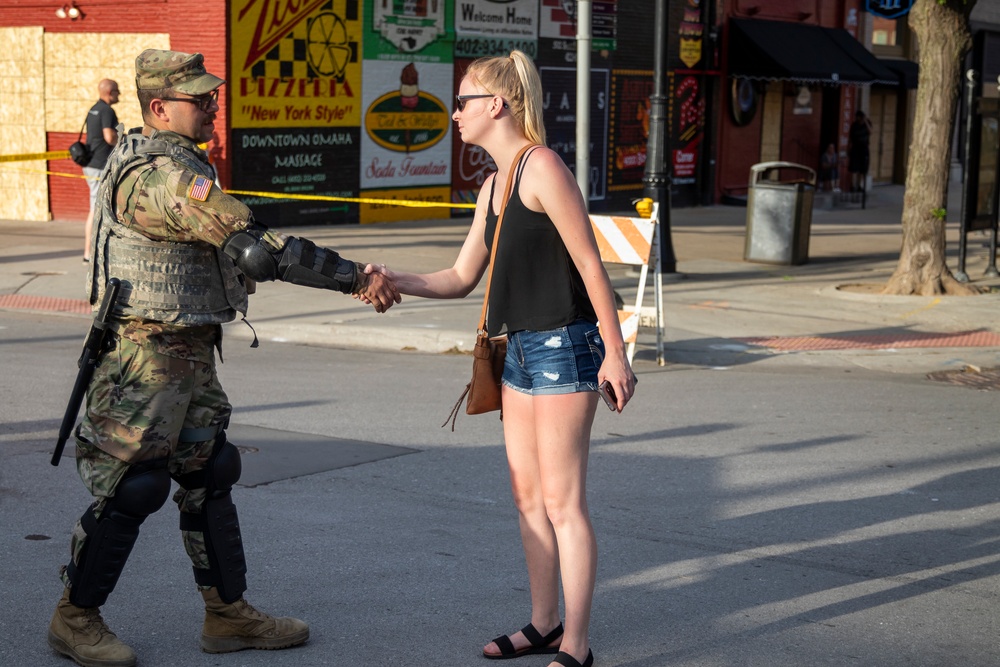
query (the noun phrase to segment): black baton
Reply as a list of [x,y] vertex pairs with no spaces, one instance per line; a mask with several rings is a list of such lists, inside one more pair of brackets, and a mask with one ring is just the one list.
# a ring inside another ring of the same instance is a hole
[[81,356],[78,362],[79,371],[63,418],[54,452],[51,459],[51,465],[58,466],[65,444],[73,429],[82,403],[96,367],[105,346],[108,323],[118,298],[121,282],[116,278],[110,278],[101,304],[85,342]]

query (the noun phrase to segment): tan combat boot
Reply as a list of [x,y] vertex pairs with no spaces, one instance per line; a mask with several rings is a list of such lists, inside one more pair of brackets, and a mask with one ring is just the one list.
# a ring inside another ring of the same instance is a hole
[[48,634],[48,643],[56,651],[72,659],[85,667],[131,667],[136,665],[136,656],[132,649],[118,639],[105,623],[98,608],[81,608],[74,605],[69,601],[69,589],[66,588],[57,606],[51,621]]
[[217,589],[213,587],[202,591],[206,609],[206,614],[201,641],[202,650],[209,653],[222,653],[250,649],[283,649],[304,643],[309,637],[309,626],[301,620],[286,617],[276,618],[259,611],[242,598],[231,604],[227,604],[220,599]]

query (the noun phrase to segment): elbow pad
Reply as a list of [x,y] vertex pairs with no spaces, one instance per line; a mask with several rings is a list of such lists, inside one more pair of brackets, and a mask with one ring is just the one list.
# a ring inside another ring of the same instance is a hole
[[290,237],[282,250],[278,264],[278,271],[281,280],[299,285],[334,290],[347,294],[355,293],[358,269],[355,263],[344,259],[335,251],[319,247],[309,240],[295,237]]
[[227,238],[223,244],[222,249],[224,254],[232,259],[236,266],[246,277],[259,282],[273,281],[279,277],[278,266],[278,253],[273,253],[262,241],[261,237],[264,230],[255,226],[234,233]]

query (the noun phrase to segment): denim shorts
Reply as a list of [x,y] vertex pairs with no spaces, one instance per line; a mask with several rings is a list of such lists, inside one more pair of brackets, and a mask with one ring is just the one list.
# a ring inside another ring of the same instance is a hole
[[597,325],[580,318],[568,326],[543,331],[524,330],[510,334],[502,379],[504,385],[522,393],[533,395],[552,394],[564,394],[598,390],[597,374],[605,355],[605,348]]

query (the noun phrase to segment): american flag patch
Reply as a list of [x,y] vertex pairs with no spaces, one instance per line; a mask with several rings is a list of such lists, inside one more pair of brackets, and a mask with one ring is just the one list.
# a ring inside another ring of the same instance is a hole
[[188,190],[188,198],[203,202],[206,201],[213,185],[213,181],[207,178],[199,176],[196,176]]

